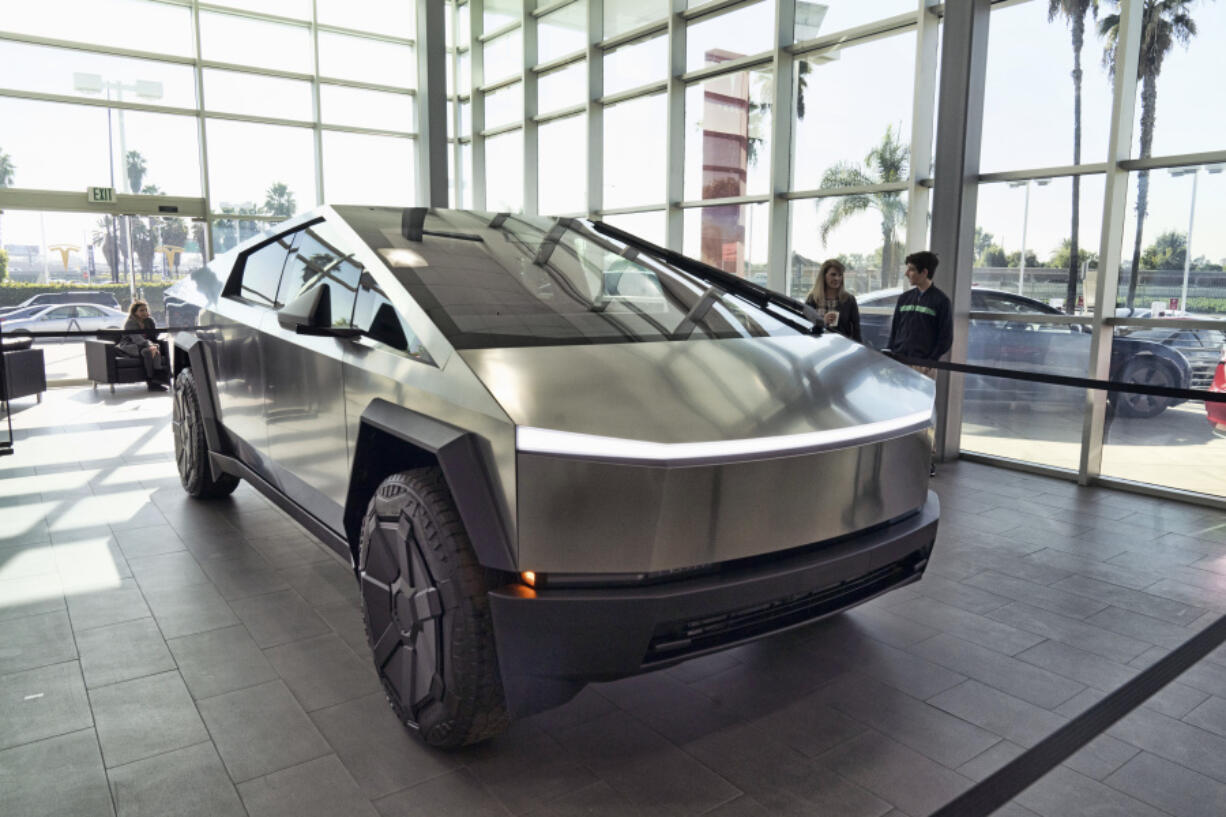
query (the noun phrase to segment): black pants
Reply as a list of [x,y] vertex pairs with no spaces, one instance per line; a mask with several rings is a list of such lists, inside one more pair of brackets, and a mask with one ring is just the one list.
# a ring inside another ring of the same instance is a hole
[[155,356],[154,352],[158,348],[154,346],[145,346],[140,350],[140,354],[146,373],[146,380],[151,382],[165,380],[166,362],[160,353]]

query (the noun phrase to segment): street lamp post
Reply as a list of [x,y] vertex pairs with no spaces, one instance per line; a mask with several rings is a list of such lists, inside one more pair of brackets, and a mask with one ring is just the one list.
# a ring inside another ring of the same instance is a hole
[[1026,180],[1008,183],[1010,188],[1025,187],[1021,246],[1018,285],[1018,294],[1023,295],[1024,278],[1026,263],[1026,249],[1030,187],[1032,181],[1039,186],[1044,186],[1050,183],[1050,179]]
[[[99,94],[105,92],[108,104],[111,100],[111,92],[115,91],[115,102],[122,102],[124,90],[133,92],[140,98],[153,101],[163,97],[163,84],[157,81],[137,80],[131,84],[116,80],[106,80],[96,74],[73,72],[74,89],[80,93]],[[126,231],[126,264],[128,271],[131,299],[135,301],[135,269],[132,262],[131,225],[129,221]],[[124,118],[124,109],[120,106],[118,113],[119,142],[122,161],[126,163],[127,157]],[[120,189],[130,193],[139,194],[140,190],[132,190],[125,165],[121,170]],[[111,186],[115,187],[114,151],[108,148]],[[112,220],[112,241],[115,248],[115,259],[118,260],[120,253],[118,238],[114,233]],[[108,126],[108,144],[110,139],[110,127],[111,107],[107,105]]]
[[[1169,172],[1172,177],[1179,177],[1185,175],[1192,175],[1192,186],[1189,217],[1189,224],[1185,242],[1185,262],[1184,266],[1179,307],[1182,311],[1187,312],[1188,287],[1192,254],[1192,246],[1191,242],[1197,192],[1197,184],[1201,165],[1170,170]],[[1226,165],[1220,164],[1202,166],[1209,174],[1220,174]]]

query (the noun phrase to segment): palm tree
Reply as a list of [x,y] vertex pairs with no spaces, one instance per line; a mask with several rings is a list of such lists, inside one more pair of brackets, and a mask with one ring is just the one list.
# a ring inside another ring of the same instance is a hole
[[[1188,10],[1193,0],[1143,0],[1140,46],[1136,76],[1141,85],[1141,126],[1139,158],[1148,158],[1151,153],[1156,114],[1157,80],[1165,57],[1177,41],[1186,46],[1197,32],[1197,27]],[[1133,307],[1136,293],[1143,237],[1143,229],[1148,200],[1149,170],[1137,171],[1136,230],[1126,304]],[[1104,17],[1100,22],[1099,32],[1105,39],[1103,61],[1114,78],[1120,21],[1119,11]],[[1122,0],[1110,0],[1118,9]]]
[[[1073,165],[1079,164],[1081,156],[1081,86],[1082,80],[1081,53],[1084,41],[1086,12],[1092,13],[1097,19],[1098,9],[1098,0],[1049,0],[1048,15],[1049,22],[1060,16],[1067,18],[1070,24],[1074,62],[1072,74],[1074,89],[1074,120]],[[1064,310],[1070,314],[1075,313],[1077,298],[1078,268],[1079,249],[1078,245],[1079,231],[1080,176],[1074,175],[1072,179],[1072,194],[1069,266]]]
[[296,212],[296,204],[294,194],[288,189],[287,185],[281,182],[276,182],[268,188],[263,208],[267,213],[285,218],[291,217]]
[[138,193],[142,192],[142,184],[144,176],[147,171],[147,166],[146,161],[142,154],[138,151],[128,151],[125,158],[125,162],[126,174],[130,185],[129,190],[133,193]]
[[[854,194],[849,196],[831,197],[834,203],[820,227],[821,238],[824,244],[830,233],[847,219],[868,209],[878,210],[882,219],[882,240],[881,286],[887,286],[891,269],[895,269],[897,250],[894,230],[906,220],[907,206],[899,191]],[[820,184],[821,188],[853,187],[874,185],[907,180],[909,173],[909,146],[898,140],[892,126],[888,126],[881,142],[869,152],[864,161],[864,168],[849,162],[839,162],[824,171]],[[819,212],[825,199],[816,199]]]
[[[0,188],[12,186],[16,169],[9,155],[0,148]],[[3,247],[3,243],[0,239],[0,251]],[[0,211],[1,216],[3,211]]]

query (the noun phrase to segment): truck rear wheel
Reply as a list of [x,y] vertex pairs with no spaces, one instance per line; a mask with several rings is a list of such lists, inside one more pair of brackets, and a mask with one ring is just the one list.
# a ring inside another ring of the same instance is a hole
[[198,390],[192,370],[185,367],[175,379],[173,397],[172,420],[175,456],[182,486],[189,495],[198,498],[217,498],[227,496],[237,488],[240,479],[232,474],[220,474],[217,478],[213,477],[208,458],[208,446],[205,434]]
[[430,466],[394,474],[383,481],[370,502],[362,525],[358,566],[367,635],[376,667],[394,713],[428,745],[439,747],[457,747],[487,739],[504,730],[509,722],[501,682],[487,595],[489,576],[477,561],[440,470]]

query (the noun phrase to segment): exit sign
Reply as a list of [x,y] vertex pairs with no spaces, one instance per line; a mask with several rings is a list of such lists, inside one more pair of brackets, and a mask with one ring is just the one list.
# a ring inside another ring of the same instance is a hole
[[115,200],[114,193],[114,189],[110,187],[89,187],[87,190],[87,198],[90,203],[113,203]]

